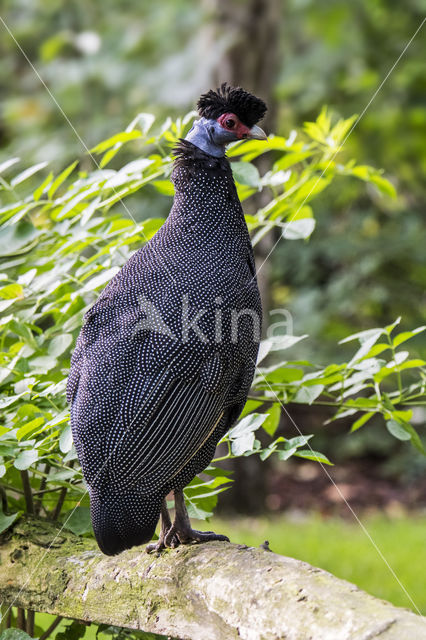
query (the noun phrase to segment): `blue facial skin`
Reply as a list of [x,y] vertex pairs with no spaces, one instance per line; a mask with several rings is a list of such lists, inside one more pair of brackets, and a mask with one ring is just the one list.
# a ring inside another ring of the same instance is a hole
[[239,139],[234,132],[225,130],[216,120],[208,119],[203,117],[193,123],[191,130],[188,133],[185,139],[192,143],[206,153],[215,157],[223,157],[225,154],[225,149],[226,145]]

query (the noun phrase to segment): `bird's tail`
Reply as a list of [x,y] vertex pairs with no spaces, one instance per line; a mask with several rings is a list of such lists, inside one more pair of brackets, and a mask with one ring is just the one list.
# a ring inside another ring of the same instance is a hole
[[100,550],[107,555],[115,555],[126,549],[149,542],[153,537],[160,514],[162,499],[160,495],[148,496],[144,495],[136,490],[129,490],[121,492],[112,492],[105,489],[95,490],[90,489],[91,516],[94,532]]

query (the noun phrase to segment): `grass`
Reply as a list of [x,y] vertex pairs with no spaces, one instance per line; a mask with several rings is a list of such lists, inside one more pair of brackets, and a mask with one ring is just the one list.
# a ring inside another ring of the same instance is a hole
[[267,539],[273,552],[300,559],[324,569],[339,577],[349,581],[375,596],[389,601],[398,606],[410,608],[417,613],[426,614],[426,582],[424,578],[426,565],[426,516],[406,516],[393,519],[382,516],[370,516],[361,519],[374,544],[358,523],[344,521],[338,518],[323,518],[319,515],[313,514],[295,520],[285,516],[276,517],[225,519],[214,518],[208,523],[197,523],[200,529],[210,529],[228,535],[232,541],[257,546]]

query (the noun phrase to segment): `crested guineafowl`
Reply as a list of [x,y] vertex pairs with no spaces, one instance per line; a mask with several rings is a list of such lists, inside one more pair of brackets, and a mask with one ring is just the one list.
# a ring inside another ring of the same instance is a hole
[[[93,528],[101,551],[110,555],[151,540],[161,515],[161,537],[149,550],[196,541],[227,540],[226,536],[192,530],[185,506],[183,488],[212,461],[217,443],[236,421],[244,406],[253,378],[261,328],[261,307],[251,242],[225,150],[228,143],[245,139],[267,139],[257,123],[267,111],[263,101],[243,90],[225,85],[201,95],[198,104],[200,117],[176,148],[172,178],[175,188],[174,202],[168,218],[155,236],[133,255],[102,292],[96,303],[87,311],[72,359],[66,395],[70,404],[73,438],[90,495]],[[171,524],[165,498],[173,489],[175,497],[175,520]]]

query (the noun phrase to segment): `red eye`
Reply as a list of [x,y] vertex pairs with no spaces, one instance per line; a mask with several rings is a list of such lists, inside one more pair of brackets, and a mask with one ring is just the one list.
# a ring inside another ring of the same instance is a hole
[[232,119],[230,118],[225,121],[225,126],[230,129],[232,129],[235,125],[235,121]]

